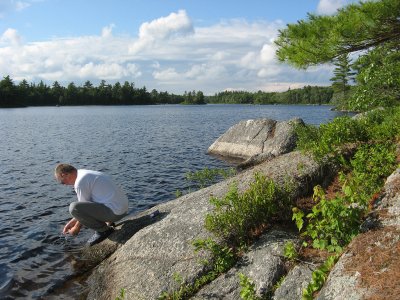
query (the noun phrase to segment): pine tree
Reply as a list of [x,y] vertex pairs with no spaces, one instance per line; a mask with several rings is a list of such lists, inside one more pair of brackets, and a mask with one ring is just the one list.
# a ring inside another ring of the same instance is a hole
[[350,62],[347,54],[342,54],[334,60],[334,65],[336,66],[333,72],[334,76],[330,79],[332,82],[332,86],[334,93],[334,100],[339,103],[341,103],[347,99],[350,88],[349,81],[354,80],[353,77],[355,73],[352,70]]

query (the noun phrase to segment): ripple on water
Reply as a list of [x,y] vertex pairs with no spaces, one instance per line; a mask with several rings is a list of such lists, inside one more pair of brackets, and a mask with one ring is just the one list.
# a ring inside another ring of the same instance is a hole
[[0,263],[0,295],[1,297],[5,297],[8,294],[12,287],[14,282],[13,279],[13,275],[10,269],[6,264],[2,263],[1,265]]

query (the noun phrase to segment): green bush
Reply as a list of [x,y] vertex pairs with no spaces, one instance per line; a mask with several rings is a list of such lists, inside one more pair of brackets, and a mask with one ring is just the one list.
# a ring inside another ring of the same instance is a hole
[[[195,247],[195,251],[197,252],[201,250],[205,250],[211,252],[212,256],[212,272],[218,275],[229,270],[233,266],[236,261],[236,255],[230,247],[222,245],[209,238],[204,240],[203,239],[199,239],[193,242],[193,244]],[[207,261],[203,261],[203,264],[207,265],[211,262]]]
[[260,300],[260,296],[259,298],[256,294],[255,288],[255,284],[251,281],[249,277],[248,277],[242,273],[238,273],[240,282],[239,283],[241,287],[240,295],[241,299],[246,300]]
[[400,132],[400,107],[395,107],[393,108],[387,108],[383,110],[379,109],[374,110],[367,113],[365,117],[360,119],[359,121],[362,126],[366,127],[368,131],[368,139],[375,141],[386,141],[391,140],[399,136]]
[[312,152],[316,159],[320,160],[328,155],[330,155],[337,159],[340,157],[340,151],[342,146],[348,143],[365,143],[373,141],[376,143],[389,142],[400,136],[400,107],[396,107],[389,109],[372,111],[368,113],[363,117],[357,120],[346,117],[340,117],[336,118],[331,122],[318,127],[310,125],[296,127],[296,132],[298,136],[297,149]]
[[352,168],[352,172],[346,178],[341,180],[344,181],[344,190],[345,194],[354,198],[352,202],[356,202],[362,205],[367,205],[367,201],[371,198],[372,195],[380,190],[387,176],[388,176],[392,173],[396,166],[395,146],[390,143],[380,143],[382,144],[361,145],[350,162]]
[[311,125],[300,127],[300,126],[295,129],[298,136],[297,149],[302,150],[311,151],[317,160],[321,160],[329,154],[338,154],[340,151],[340,146],[348,143],[362,141],[366,141],[368,136],[366,128],[356,120],[350,118],[346,116],[347,117],[341,117],[335,118],[332,122],[325,124],[321,124],[319,128]]
[[311,240],[313,248],[324,249],[331,251],[340,252],[344,246],[348,244],[354,236],[358,234],[360,225],[363,217],[367,211],[369,201],[374,193],[378,192],[382,186],[385,178],[392,173],[396,166],[395,146],[388,143],[366,145],[361,145],[350,162],[351,171],[348,174],[340,173],[340,180],[343,185],[341,194],[337,195],[332,199],[326,199],[325,191],[319,186],[315,186],[313,197],[316,203],[311,212],[306,215],[306,222],[304,220],[304,212],[296,208],[293,209],[293,217],[299,230],[302,230],[304,223],[306,224],[302,234],[307,240]]
[[302,299],[305,300],[310,300],[314,299],[313,294],[317,291],[321,289],[325,282],[328,276],[330,271],[338,260],[339,256],[338,254],[330,256],[330,257],[318,268],[312,273],[312,279],[310,283],[308,285],[306,289],[303,289],[303,295]]
[[207,186],[217,182],[220,179],[225,179],[232,176],[236,174],[236,170],[232,168],[228,169],[211,169],[206,167],[206,168],[194,172],[190,172],[186,173],[186,180],[194,183],[199,188],[203,188]]
[[260,174],[255,174],[255,180],[246,191],[240,194],[236,185],[233,185],[228,193],[221,199],[213,197],[209,200],[215,207],[214,211],[206,216],[205,225],[206,228],[229,243],[236,245],[244,244],[248,241],[250,232],[258,227],[275,219],[287,219],[291,210],[289,195],[289,189],[279,187],[271,180]]
[[319,185],[314,188],[314,198],[318,203],[313,207],[311,212],[306,216],[307,220],[307,225],[302,235],[306,237],[306,240],[311,239],[312,241],[312,246],[317,249],[326,250],[333,252],[340,252],[343,246],[347,245],[358,232],[364,210],[360,206],[352,204],[347,197],[336,197],[330,200],[326,199],[324,191]]
[[221,274],[229,270],[236,263],[237,259],[236,253],[233,252],[232,248],[220,244],[209,238],[207,239],[199,239],[194,241],[193,245],[195,248],[195,252],[202,250],[211,252],[211,260],[203,260],[202,264],[206,266],[207,271],[199,277],[195,279],[193,283],[186,283],[180,274],[174,274],[174,280],[180,285],[180,289],[170,292],[163,292],[158,299],[161,300],[179,300],[188,299],[201,289],[200,288],[214,280]]

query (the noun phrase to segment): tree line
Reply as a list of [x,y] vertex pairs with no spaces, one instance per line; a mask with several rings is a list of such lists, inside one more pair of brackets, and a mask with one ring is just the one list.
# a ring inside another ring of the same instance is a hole
[[246,104],[318,104],[318,105],[331,103],[333,94],[333,90],[331,87],[311,86],[307,86],[297,89],[288,89],[288,91],[282,92],[267,92],[259,91],[255,93],[244,91],[226,91],[218,93],[213,96],[207,97],[207,102],[212,103]]
[[134,84],[126,81],[122,84],[117,81],[114,85],[108,84],[103,80],[98,86],[94,86],[90,81],[86,81],[82,86],[77,86],[72,82],[67,85],[67,87],[62,86],[56,81],[50,86],[41,81],[37,84],[33,83],[29,84],[26,80],[22,80],[19,84],[15,84],[13,80],[9,76],[5,76],[0,82],[0,107],[50,106],[95,105],[138,105],[161,104],[198,104],[215,103],[238,104],[274,104],[278,103],[293,104],[320,104],[329,103],[333,93],[332,88],[328,87],[314,87],[308,86],[301,89],[295,89],[280,93],[274,92],[265,92],[259,91],[255,93],[243,91],[226,91],[218,93],[212,96],[205,96],[202,91],[185,91],[183,95],[177,95],[166,92],[159,92],[154,89],[150,92],[147,91],[146,87],[136,88]]
[[[72,82],[67,85],[67,87],[61,86],[56,80],[50,87],[41,81],[37,84],[33,83],[29,83],[23,79],[17,86],[9,76],[5,76],[0,82],[0,107],[48,106],[52,106],[91,105],[132,105],[155,104],[175,104],[184,102],[190,93],[183,95],[176,95],[165,92],[159,92],[155,90],[148,92],[146,87],[136,88],[134,84],[126,81],[122,84],[117,81],[114,85],[108,84],[103,79],[98,86],[94,86],[90,81],[86,81],[82,86],[77,86]],[[186,101],[195,101],[192,98]]]

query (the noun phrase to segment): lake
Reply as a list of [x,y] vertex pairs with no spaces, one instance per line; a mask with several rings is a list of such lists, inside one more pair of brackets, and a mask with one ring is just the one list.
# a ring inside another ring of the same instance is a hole
[[[175,190],[186,190],[193,187],[185,178],[185,173],[206,168],[229,168],[229,164],[206,154],[207,148],[230,127],[242,120],[261,118],[285,120],[300,116],[306,123],[316,125],[327,122],[341,113],[330,110],[331,106],[241,105],[206,105],[200,106],[167,105],[153,106],[34,107],[13,109],[0,109],[0,163],[2,171],[0,175],[0,216],[2,221],[0,227],[0,299],[33,299],[48,298],[74,274],[74,261],[79,258],[79,251],[93,232],[84,229],[77,237],[66,239],[61,234],[62,228],[69,219],[68,206],[75,198],[72,188],[56,184],[53,175],[55,165],[60,162],[70,163],[77,167],[98,170],[108,173],[127,192],[130,202],[130,213],[140,212],[159,203],[175,199]],[[77,281],[69,287],[66,295],[59,294],[56,298],[61,299],[76,292],[82,287]]]

